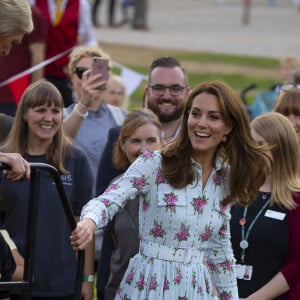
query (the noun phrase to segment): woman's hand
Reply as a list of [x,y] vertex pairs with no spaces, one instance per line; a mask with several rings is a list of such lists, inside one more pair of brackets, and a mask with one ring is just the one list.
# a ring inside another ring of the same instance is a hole
[[82,83],[81,88],[82,88],[80,100],[86,107],[90,107],[92,105],[94,101],[100,98],[103,92],[106,88],[107,82],[106,80],[101,80],[102,75],[98,74],[93,76],[90,75],[91,70],[87,70],[89,71],[84,72],[82,78]]
[[0,153],[0,162],[4,163],[11,167],[11,169],[9,170],[5,170],[6,175],[7,173],[7,178],[13,181],[16,181],[24,177],[28,179],[30,178],[30,166],[29,164],[20,154],[16,153]]
[[91,219],[86,218],[88,219],[83,219],[82,221],[78,222],[76,228],[73,230],[70,238],[72,247],[76,251],[85,249],[88,244],[93,240],[93,235],[96,228],[96,226],[95,222]]

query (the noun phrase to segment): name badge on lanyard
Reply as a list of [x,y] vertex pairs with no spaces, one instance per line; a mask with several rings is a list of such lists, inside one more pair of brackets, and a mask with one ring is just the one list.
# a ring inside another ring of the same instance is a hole
[[246,280],[251,280],[253,272],[253,266],[248,265],[244,265],[238,264],[236,266],[236,273],[237,279]]

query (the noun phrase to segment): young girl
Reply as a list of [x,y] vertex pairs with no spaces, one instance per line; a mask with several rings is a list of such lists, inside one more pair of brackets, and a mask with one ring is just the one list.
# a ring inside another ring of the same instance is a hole
[[[237,262],[238,289],[240,298],[250,300],[274,299],[278,300],[289,299],[300,299],[299,291],[296,287],[300,279],[300,243],[298,238],[300,227],[300,180],[299,171],[300,163],[298,139],[292,125],[285,117],[278,113],[267,113],[258,117],[251,122],[251,133],[257,144],[268,144],[274,147],[269,152],[272,162],[272,171],[261,186],[253,204],[246,207],[234,206],[231,211],[232,216],[231,225],[232,244]],[[294,298],[285,298],[287,290],[291,292],[287,295],[294,295]],[[248,275],[246,279],[243,275],[247,269]]]

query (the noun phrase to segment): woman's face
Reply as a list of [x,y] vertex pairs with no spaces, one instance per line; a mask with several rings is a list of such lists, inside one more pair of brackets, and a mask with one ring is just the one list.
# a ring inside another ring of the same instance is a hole
[[29,108],[27,113],[24,114],[23,119],[27,122],[29,130],[29,138],[34,138],[31,140],[41,141],[45,141],[47,140],[52,141],[53,137],[57,133],[59,129],[62,124],[62,109],[53,105],[49,106],[43,105],[45,106],[40,106]]
[[4,37],[0,37],[0,55],[8,55],[11,49],[14,45],[20,44],[22,39],[24,35],[25,34],[17,34],[13,35]]
[[161,145],[161,134],[159,128],[155,125],[151,123],[146,123],[135,130],[131,136],[127,138],[123,144],[121,144],[121,148],[126,155],[130,163],[134,162],[138,156],[142,154],[148,150],[156,150],[160,149]]
[[222,141],[224,136],[229,134],[232,128],[225,124],[217,98],[213,95],[205,93],[200,93],[193,100],[187,123],[189,139],[192,145],[192,158],[199,162],[209,161],[214,155],[219,145]]

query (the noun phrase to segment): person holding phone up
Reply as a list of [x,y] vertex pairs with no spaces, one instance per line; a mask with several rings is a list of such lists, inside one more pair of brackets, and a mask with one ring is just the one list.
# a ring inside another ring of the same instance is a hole
[[71,52],[70,57],[69,70],[74,91],[74,103],[64,110],[64,130],[67,135],[75,139],[76,143],[84,149],[88,156],[90,165],[92,171],[94,183],[94,190],[99,161],[106,143],[109,129],[122,124],[125,115],[127,114],[127,110],[118,107],[114,107],[105,103],[103,97],[110,74],[110,61],[109,56],[98,47],[93,46],[89,47],[82,46],[76,48]]

